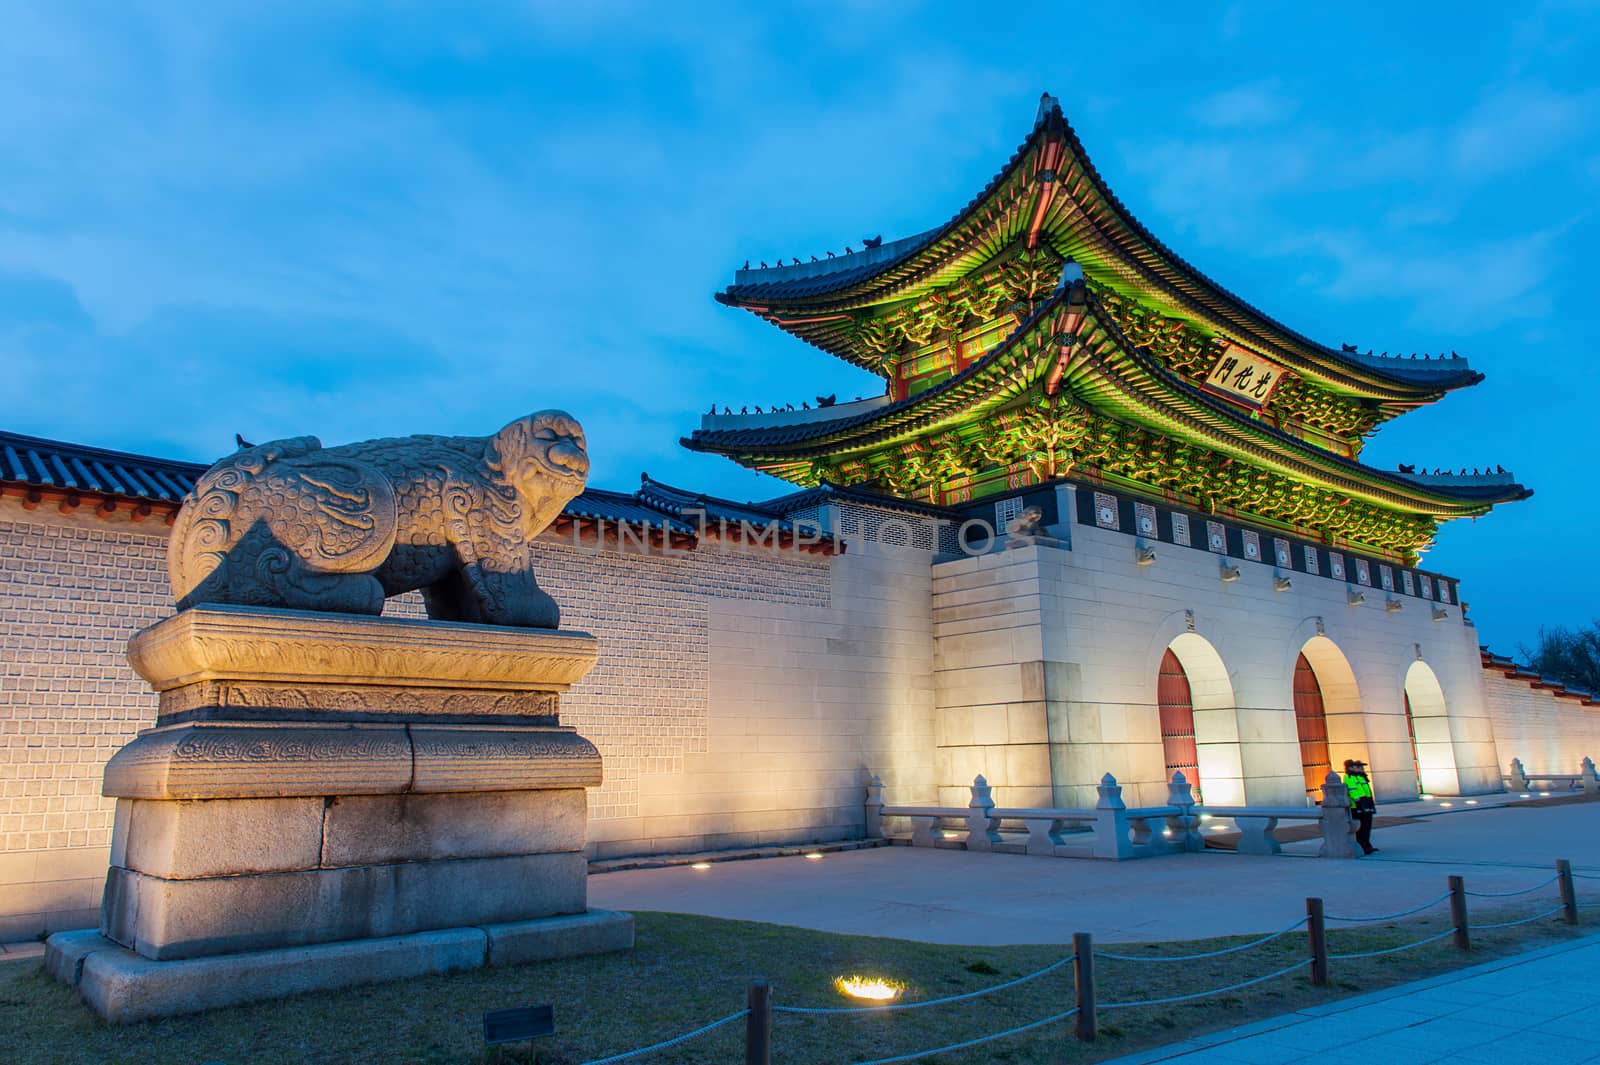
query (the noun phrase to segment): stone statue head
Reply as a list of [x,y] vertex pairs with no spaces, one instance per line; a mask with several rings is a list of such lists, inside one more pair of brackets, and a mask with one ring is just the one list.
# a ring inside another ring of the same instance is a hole
[[562,410],[544,410],[518,419],[505,426],[491,439],[486,458],[489,469],[499,473],[516,492],[523,505],[524,534],[530,540],[553,521],[567,502],[583,490],[590,465],[583,431],[577,420]]

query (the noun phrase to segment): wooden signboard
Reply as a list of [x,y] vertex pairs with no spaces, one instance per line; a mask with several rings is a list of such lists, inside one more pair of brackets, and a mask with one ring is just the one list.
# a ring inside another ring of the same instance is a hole
[[1258,354],[1230,343],[1207,375],[1203,387],[1208,391],[1256,410],[1264,409],[1285,373],[1282,367]]

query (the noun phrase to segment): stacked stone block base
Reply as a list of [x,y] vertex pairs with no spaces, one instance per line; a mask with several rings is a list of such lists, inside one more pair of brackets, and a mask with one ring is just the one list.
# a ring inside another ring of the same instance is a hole
[[586,915],[586,791],[602,779],[595,747],[557,719],[559,694],[594,664],[595,642],[584,634],[262,609],[204,607],[189,610],[141,632],[130,644],[130,661],[161,694],[162,716],[107,763],[104,789],[118,804],[99,932],[52,938],[49,965],[105,1017],[124,1020],[355,982],[631,945],[631,917]]
[[520,964],[632,949],[635,926],[631,914],[593,909],[580,914],[529,921],[430,931],[406,935],[229,954],[178,961],[153,961],[110,940],[93,930],[58,933],[47,942],[46,969],[54,978],[75,988],[96,1013],[115,1024],[231,1006],[263,999],[492,966]]

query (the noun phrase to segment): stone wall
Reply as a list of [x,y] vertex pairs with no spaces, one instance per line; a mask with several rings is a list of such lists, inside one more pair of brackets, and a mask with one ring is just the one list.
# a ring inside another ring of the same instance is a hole
[[1502,771],[1506,771],[1512,758],[1520,758],[1527,773],[1576,774],[1584,756],[1600,761],[1600,707],[1584,707],[1578,700],[1556,697],[1549,690],[1534,689],[1528,681],[1508,678],[1499,672],[1484,671],[1486,702],[1492,723]]
[[[591,851],[610,855],[839,838],[860,834],[862,789],[869,769],[924,795],[932,790],[928,551],[860,543],[838,558],[732,545],[647,554],[633,542],[598,550],[551,535],[540,545],[540,579],[564,607],[563,624],[599,636],[602,650],[596,669],[563,699],[562,717],[596,743],[604,757],[605,784],[589,793]],[[172,611],[165,573],[166,528],[39,509],[29,511],[0,499],[0,940],[93,923],[108,856],[112,804],[98,796],[104,760],[155,718],[155,699],[126,664],[123,647],[131,634]],[[421,616],[419,595],[391,601],[391,614]]]
[[[1160,659],[1169,645],[1183,662],[1194,690],[1201,779],[1209,802],[1302,803],[1304,790],[1291,692],[1295,660],[1303,650],[1316,668],[1327,705],[1333,765],[1353,756],[1369,762],[1379,797],[1394,800],[1415,797],[1418,788],[1404,712],[1404,694],[1420,685],[1413,664],[1422,662],[1443,692],[1435,708],[1415,694],[1419,747],[1429,744],[1424,773],[1441,793],[1475,794],[1499,789],[1495,742],[1484,700],[1475,631],[1453,609],[1439,622],[1417,601],[1389,613],[1381,591],[1367,588],[1365,603],[1349,605],[1346,583],[1297,573],[1286,591],[1275,591],[1273,565],[1228,558],[1239,579],[1223,582],[1218,555],[1161,543],[1154,564],[1139,565],[1135,537],[1089,525],[1061,524],[1048,531],[1071,546],[1032,546],[933,566],[940,801],[958,801],[976,773],[986,774],[1001,804],[1091,805],[1099,775],[1111,771],[1140,804],[1163,801],[1165,770],[1155,696]],[[1076,513],[1076,503],[1062,499],[1061,515]]]

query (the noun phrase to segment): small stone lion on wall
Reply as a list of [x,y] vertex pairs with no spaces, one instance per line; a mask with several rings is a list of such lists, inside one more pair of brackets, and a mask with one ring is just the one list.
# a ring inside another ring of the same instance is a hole
[[168,574],[180,609],[203,603],[227,603],[379,615],[386,597],[420,588],[433,619],[546,628],[559,627],[559,607],[537,584],[530,561],[530,543],[584,487],[589,465],[582,426],[564,411],[543,411],[515,420],[491,437],[410,436],[325,448],[311,435],[246,447],[209,468],[185,499],[168,547]]

